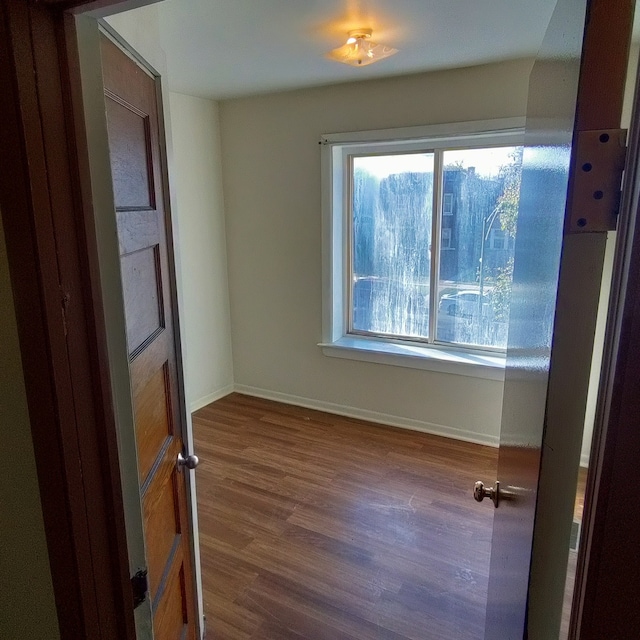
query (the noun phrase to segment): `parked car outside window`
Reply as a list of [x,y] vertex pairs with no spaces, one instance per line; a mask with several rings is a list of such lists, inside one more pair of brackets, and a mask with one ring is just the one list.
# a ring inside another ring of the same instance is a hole
[[479,315],[486,316],[491,313],[491,301],[489,296],[485,294],[482,295],[482,301],[479,291],[462,290],[455,293],[445,294],[441,297],[439,304],[439,311],[448,315],[468,318],[475,317]]

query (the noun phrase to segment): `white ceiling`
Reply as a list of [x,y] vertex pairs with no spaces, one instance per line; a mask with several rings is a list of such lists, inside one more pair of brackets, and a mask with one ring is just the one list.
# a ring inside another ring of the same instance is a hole
[[[534,55],[540,45],[556,0],[166,0],[159,5],[162,44],[166,50],[171,90],[190,94],[219,99],[273,91],[463,66]],[[355,68],[327,60],[324,53],[345,43],[348,30],[361,27],[372,28],[374,41],[400,49],[395,56],[364,68]]]

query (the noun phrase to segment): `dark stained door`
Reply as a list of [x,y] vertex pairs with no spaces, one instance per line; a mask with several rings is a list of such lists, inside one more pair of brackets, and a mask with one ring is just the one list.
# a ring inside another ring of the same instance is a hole
[[192,557],[185,476],[188,470],[177,466],[176,461],[183,448],[178,375],[176,310],[170,220],[164,205],[163,177],[157,82],[108,38],[101,36],[101,47],[109,144],[117,222],[138,460],[149,583],[155,638],[161,640],[195,639],[197,630]]

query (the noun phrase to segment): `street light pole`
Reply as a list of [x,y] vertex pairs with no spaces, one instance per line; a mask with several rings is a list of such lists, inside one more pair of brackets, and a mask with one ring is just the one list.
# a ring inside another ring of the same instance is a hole
[[480,265],[479,270],[479,288],[478,311],[478,316],[481,321],[482,315],[482,307],[484,283],[484,256],[485,244],[496,216],[497,216],[499,210],[497,206],[488,216],[483,217],[482,226],[481,246],[480,251],[480,257],[479,261]]

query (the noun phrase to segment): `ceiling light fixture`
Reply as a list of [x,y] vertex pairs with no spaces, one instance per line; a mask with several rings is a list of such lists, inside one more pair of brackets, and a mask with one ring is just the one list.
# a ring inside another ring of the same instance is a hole
[[397,49],[384,45],[376,43],[370,40],[372,33],[372,29],[356,29],[348,32],[348,39],[346,44],[327,53],[326,56],[330,59],[353,66],[365,66],[393,55],[399,51]]

